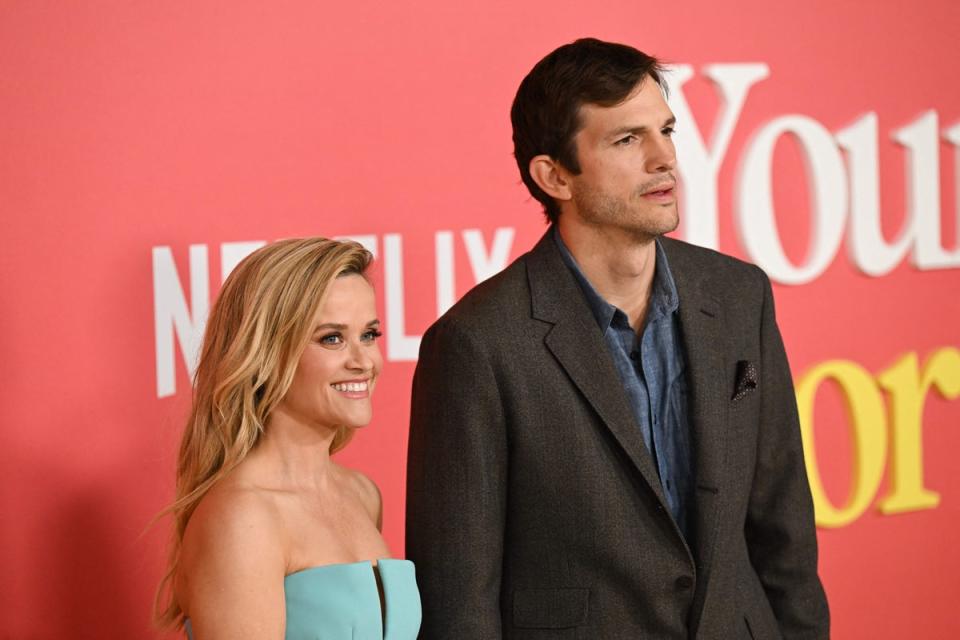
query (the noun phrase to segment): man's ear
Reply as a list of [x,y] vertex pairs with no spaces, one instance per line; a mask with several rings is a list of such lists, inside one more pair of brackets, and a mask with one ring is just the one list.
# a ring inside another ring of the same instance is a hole
[[569,174],[554,159],[547,155],[541,154],[532,158],[529,165],[530,174],[535,183],[548,195],[558,201],[569,201],[572,197],[569,181]]

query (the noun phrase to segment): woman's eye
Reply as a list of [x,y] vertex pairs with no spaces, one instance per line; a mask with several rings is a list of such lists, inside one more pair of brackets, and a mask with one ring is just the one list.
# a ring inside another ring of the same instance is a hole
[[318,341],[320,344],[327,345],[335,346],[340,344],[343,340],[341,334],[328,334],[320,337]]
[[371,330],[366,332],[362,335],[362,339],[366,341],[377,341],[375,340],[383,335],[379,330]]

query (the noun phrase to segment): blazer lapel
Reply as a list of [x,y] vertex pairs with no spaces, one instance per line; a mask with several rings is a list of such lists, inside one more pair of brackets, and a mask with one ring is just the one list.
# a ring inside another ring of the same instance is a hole
[[549,230],[529,254],[527,262],[533,317],[554,325],[545,338],[546,346],[562,366],[574,384],[601,419],[644,478],[666,511],[667,505],[658,474],[631,410],[600,330],[577,283],[562,259]]
[[667,238],[663,242],[679,294],[681,328],[686,354],[690,393],[689,418],[692,435],[696,492],[694,498],[695,539],[693,545],[698,567],[701,571],[710,564],[716,538],[722,473],[726,457],[726,442],[729,399],[731,385],[725,360],[726,338],[722,306],[709,292],[709,273],[688,261],[678,246]]

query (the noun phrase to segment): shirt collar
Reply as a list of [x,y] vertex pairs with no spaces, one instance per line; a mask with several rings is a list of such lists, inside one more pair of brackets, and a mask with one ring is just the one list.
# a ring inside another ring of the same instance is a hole
[[[679,299],[674,279],[661,243],[659,238],[655,239],[656,255],[655,269],[650,302],[650,312],[647,317],[649,322],[676,312],[679,306]],[[600,328],[605,331],[618,311],[623,312],[600,296],[580,269],[575,259],[563,241],[555,224],[552,230],[553,237],[563,260],[577,281]]]

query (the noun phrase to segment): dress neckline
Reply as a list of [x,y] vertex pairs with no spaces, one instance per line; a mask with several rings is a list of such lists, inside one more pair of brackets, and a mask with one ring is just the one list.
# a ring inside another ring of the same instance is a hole
[[377,558],[352,562],[332,563],[303,568],[285,575],[284,579],[306,573],[320,571],[327,569],[361,566],[365,567],[369,567],[375,570],[381,563],[412,563],[412,561],[406,559],[386,558]]
[[[413,567],[413,562],[407,559],[385,558],[379,558],[352,562],[333,563],[304,568],[284,576],[285,584],[288,577],[295,580],[295,584],[290,584],[289,588],[300,588],[311,583],[307,578],[303,582],[296,580],[300,576],[314,574],[321,574],[327,571],[332,572],[335,579],[337,569],[349,572],[349,580],[353,581],[359,578],[361,574],[368,574],[376,583],[381,580],[380,566],[393,566],[385,571],[389,575],[398,575],[397,569],[401,575],[412,571],[406,570],[399,570],[401,566]],[[386,590],[382,590],[378,584],[378,592],[377,604],[380,626],[380,639],[389,640],[396,634],[396,629],[392,629],[391,619],[392,608],[388,606],[391,599]],[[190,618],[184,618],[184,626],[189,638],[193,638]],[[419,597],[416,603],[419,612]]]

